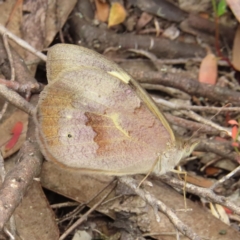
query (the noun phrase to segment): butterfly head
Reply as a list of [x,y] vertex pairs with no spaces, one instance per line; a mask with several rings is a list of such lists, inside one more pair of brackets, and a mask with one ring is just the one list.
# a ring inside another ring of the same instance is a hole
[[174,142],[175,143],[169,144],[167,151],[163,152],[164,153],[159,154],[158,160],[155,169],[154,167],[154,171],[157,175],[161,175],[172,170],[178,165],[181,160],[182,159],[190,155],[199,142],[200,141],[191,141],[191,142],[178,139]]
[[181,144],[182,152],[182,158],[188,157],[193,151],[199,143],[199,140],[189,140],[183,141],[183,139]]

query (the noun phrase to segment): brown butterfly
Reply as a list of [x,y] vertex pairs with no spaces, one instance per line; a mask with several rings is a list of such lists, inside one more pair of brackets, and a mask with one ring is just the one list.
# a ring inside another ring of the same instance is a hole
[[157,174],[163,174],[173,169],[183,157],[189,155],[195,146],[186,143],[176,138],[168,122],[153,101],[141,86],[119,66],[101,55],[89,49],[69,44],[59,44],[54,46],[48,51],[47,70],[47,75],[49,83],[44,89],[40,96],[36,117],[38,128],[37,133],[41,149],[47,160],[56,162],[62,166],[85,171],[89,173],[99,173],[113,175],[123,175],[145,173],[152,171]]

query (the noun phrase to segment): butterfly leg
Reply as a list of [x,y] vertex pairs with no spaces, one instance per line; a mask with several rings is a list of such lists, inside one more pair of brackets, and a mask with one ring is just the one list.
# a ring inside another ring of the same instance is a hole
[[138,189],[141,185],[153,171],[153,170],[157,164],[157,167],[159,167],[159,164],[158,164],[160,161],[160,154],[156,159],[154,163],[151,168],[147,174],[140,182],[138,186]]
[[186,194],[186,186],[187,176],[187,172],[178,170],[173,170],[175,169],[171,170],[171,172],[177,173],[180,180],[182,180],[180,176],[180,174],[183,174],[184,176],[184,184],[183,188],[184,202],[185,210],[187,210]]

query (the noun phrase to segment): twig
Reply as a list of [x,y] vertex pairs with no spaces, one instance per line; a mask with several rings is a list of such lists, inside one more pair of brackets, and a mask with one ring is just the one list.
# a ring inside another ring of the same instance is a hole
[[192,111],[188,111],[182,110],[183,113],[193,119],[197,121],[210,126],[222,132],[224,132],[230,137],[232,136],[231,131],[226,128],[222,127],[215,123],[207,119],[206,119]]
[[160,33],[164,31],[160,28],[159,23],[160,22],[158,22],[156,17],[154,17],[154,24],[156,31],[156,37],[159,37]]
[[3,182],[5,178],[6,172],[5,173],[4,161],[3,157],[1,153],[1,150],[0,153],[0,172],[1,182]]
[[194,79],[188,78],[182,74],[171,73],[169,72],[145,71],[140,69],[133,68],[129,65],[124,67],[124,68],[133,78],[141,83],[145,83],[160,84],[170,87],[176,88],[181,90],[187,93],[192,96],[199,96],[207,98],[212,101],[227,102],[233,103],[236,106],[240,106],[240,93],[236,91],[230,90],[225,87],[213,86],[208,84],[204,84],[199,82]]
[[[174,65],[185,64],[188,62],[197,63],[201,63],[203,59],[204,58],[184,58],[166,59],[158,58],[155,64],[162,65]],[[119,58],[115,57],[117,58],[113,58],[114,61],[118,63],[129,63],[131,66],[132,62],[136,63],[140,62],[141,64],[142,62],[148,64],[150,60],[138,58],[134,59]],[[225,61],[219,60],[218,62],[218,66],[229,66]],[[154,33],[156,32],[154,29]]]
[[15,219],[15,217],[13,213],[12,216],[11,216],[9,221],[10,225],[10,229],[12,234],[14,236],[14,240],[17,232],[17,229]]
[[157,206],[159,210],[165,214],[179,231],[189,238],[193,240],[199,240],[202,238],[199,236],[194,232],[185,224],[179,219],[175,213],[162,202],[156,199],[150,194],[146,191],[137,187],[139,185],[130,177],[125,176],[119,178],[119,181],[126,185],[131,189],[149,204],[152,206]]
[[0,84],[3,84],[9,88],[18,92],[27,93],[25,92],[37,93],[41,92],[43,90],[44,86],[43,84],[39,83],[35,82],[37,83],[27,82],[29,83],[22,83],[22,84],[15,81],[14,82],[10,81],[0,78]]
[[110,181],[109,184],[107,184],[104,188],[99,191],[90,199],[85,203],[83,204],[81,204],[74,209],[74,210],[69,213],[68,213],[59,220],[58,219],[58,223],[60,223],[75,217],[75,219],[81,210],[82,212],[82,208],[87,205],[95,199],[112,184],[115,180],[114,178],[113,181]]
[[[14,240],[15,240],[16,233],[16,229],[15,218],[13,214],[10,218],[10,226],[11,232],[5,227],[3,228],[4,232],[8,235],[9,239]],[[0,151],[0,171],[1,179],[1,183],[3,183],[5,179],[6,173],[4,165],[4,160]]]
[[0,34],[7,34],[9,37],[11,39],[17,43],[19,45],[33,54],[38,57],[45,62],[46,62],[47,58],[46,55],[45,55],[38,51],[27,43],[27,42],[18,37],[12,33],[10,31],[0,24]]
[[221,111],[222,112],[240,112],[240,107],[218,107],[200,106],[191,106],[175,103],[156,97],[153,96],[154,101],[161,106],[162,105],[163,105],[172,109],[177,110],[190,110],[207,112],[214,113]]
[[226,198],[222,196],[217,195],[210,189],[203,188],[187,183],[184,182],[166,175],[162,175],[160,179],[172,186],[177,187],[184,187],[184,184],[186,184],[186,191],[194,194],[204,198],[212,202],[217,203],[221,205],[225,206],[230,209],[234,212],[240,215],[240,207],[239,207],[232,202],[230,201]]
[[221,184],[232,177],[233,176],[240,171],[240,166],[239,166],[236,168],[228,174],[227,175],[223,177],[212,185],[210,189],[213,190],[220,184]]
[[[123,35],[104,30],[93,26],[82,17],[86,15],[85,11],[83,11],[80,6],[78,10],[81,12],[81,16],[77,11],[74,11],[70,19],[70,24],[72,29],[78,29],[78,31],[74,31],[73,37],[76,42],[80,40],[85,41],[88,43],[92,42],[96,38],[101,42],[101,46],[99,46],[98,51],[103,52],[106,48],[111,47],[116,47],[121,46],[122,49],[127,49],[131,48],[140,49],[148,49],[152,52],[157,56],[161,56],[163,58],[172,58],[185,57],[187,58],[197,56],[204,56],[204,52],[202,48],[193,44],[181,43],[177,41],[172,41],[168,39],[153,37],[155,36],[150,36],[134,35],[130,33],[127,33]],[[168,51],[166,51],[166,46],[168,46]]]
[[20,109],[29,114],[32,116],[34,115],[35,111],[35,109],[33,105],[28,102],[17,93],[9,89],[5,86],[0,84],[0,95],[2,96],[6,99],[11,103]]
[[183,118],[177,117],[171,114],[167,113],[165,113],[165,115],[168,121],[173,125],[179,126],[184,128],[187,129],[191,130],[193,132],[197,132],[195,131],[207,133],[213,135],[219,135],[219,131],[216,130],[207,125],[190,120],[187,120]]
[[8,229],[4,228],[4,232],[9,238],[9,240],[15,240],[15,238]]
[[90,209],[78,220],[68,229],[67,230],[65,233],[60,236],[59,240],[62,240],[66,238],[64,237],[67,237],[70,233],[71,232],[84,221],[85,221],[90,214],[105,200],[115,187],[115,184],[110,190],[110,191],[106,192],[108,193],[103,196],[105,197],[103,197]]
[[3,35],[4,48],[5,47],[7,54],[10,65],[11,73],[11,77],[10,81],[15,81],[15,70],[14,66],[13,59],[9,45],[8,40],[8,36],[5,32]]
[[[8,43],[7,34],[3,34],[3,41],[5,49],[7,53],[8,58],[10,65],[11,73],[11,77],[10,81],[13,82],[15,81],[15,70],[13,62],[13,58],[11,53],[10,48]],[[0,118],[1,120],[8,107],[9,103],[10,102],[5,102],[3,106],[2,110],[0,114]]]
[[[191,98],[192,97],[188,94],[178,89],[164,86],[163,85],[155,84],[142,83],[141,86],[147,90],[161,91],[162,92],[166,93],[171,96],[175,98],[177,98],[185,100],[190,100]],[[150,94],[154,100],[155,99],[158,98],[157,96]]]
[[80,204],[77,202],[63,202],[65,203],[52,204],[51,207],[53,209],[61,208],[66,207],[70,207],[77,206]]
[[85,206],[85,204],[79,204],[78,202],[78,206],[72,211],[68,213],[59,219],[58,217],[56,220],[58,224],[59,224],[65,221],[70,220],[71,220],[69,224],[71,224],[71,221],[79,217],[79,213],[82,211]]
[[5,113],[8,107],[9,102],[8,104],[8,102],[4,102],[4,104],[0,113],[0,121],[3,117],[3,116]]
[[133,52],[140,55],[144,56],[150,59],[158,71],[161,71],[162,66],[157,65],[157,63],[155,66],[155,64],[157,61],[158,60],[156,56],[152,53],[148,51],[141,49],[128,49],[128,51]]
[[[7,34],[3,34],[3,41],[5,49],[7,53],[8,58],[10,65],[11,73],[11,77],[10,81],[13,82],[15,81],[15,71],[12,54],[10,48],[8,41],[8,37]],[[15,239],[16,233],[16,227],[14,213],[10,218],[10,225],[11,235],[7,228],[5,226],[4,228],[4,232],[8,235],[10,239]],[[4,162],[5,161],[1,162],[1,174],[2,182],[4,182],[6,173],[5,170],[4,166]],[[9,104],[9,102],[5,102],[1,112],[0,120],[1,119],[6,111]],[[1,160],[3,160],[2,158]]]
[[16,165],[14,169],[8,172],[2,185],[0,191],[0,231],[2,230],[6,222],[9,220],[16,208],[22,200],[22,197],[32,182],[34,177],[40,172],[42,161],[42,157],[39,150],[37,144],[33,144],[28,141],[26,141],[21,149],[20,154],[24,153],[24,157],[22,161]]

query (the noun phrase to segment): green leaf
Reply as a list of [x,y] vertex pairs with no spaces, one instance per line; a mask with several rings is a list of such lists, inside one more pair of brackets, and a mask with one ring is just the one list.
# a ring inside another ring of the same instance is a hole
[[219,17],[223,15],[224,14],[225,14],[227,6],[226,1],[224,0],[220,0],[220,1],[217,7],[217,16]]

